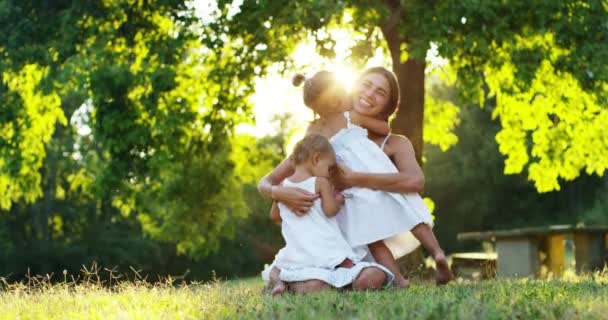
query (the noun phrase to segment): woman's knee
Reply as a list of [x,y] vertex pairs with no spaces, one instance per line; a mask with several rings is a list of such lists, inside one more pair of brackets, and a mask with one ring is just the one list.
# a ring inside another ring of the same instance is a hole
[[357,277],[353,283],[353,288],[357,290],[376,289],[382,288],[386,280],[386,275],[383,271],[378,268],[373,267],[369,267],[362,270],[358,277]]

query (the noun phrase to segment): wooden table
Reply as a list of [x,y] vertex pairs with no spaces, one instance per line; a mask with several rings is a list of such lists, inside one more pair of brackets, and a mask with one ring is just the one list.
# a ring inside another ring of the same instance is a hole
[[498,277],[520,277],[537,276],[540,272],[540,257],[542,251],[546,256],[546,264],[549,271],[556,275],[561,275],[565,268],[565,237],[572,237],[574,241],[574,253],[577,273],[583,273],[602,269],[606,261],[606,235],[608,231],[608,226],[579,226],[562,225],[558,226],[539,227],[492,231],[459,233],[457,236],[458,240],[465,240],[492,241],[496,243],[496,252],[498,257],[497,266]]

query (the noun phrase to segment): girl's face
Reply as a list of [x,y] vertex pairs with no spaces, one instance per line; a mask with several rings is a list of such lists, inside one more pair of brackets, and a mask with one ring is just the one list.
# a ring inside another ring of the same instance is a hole
[[334,154],[322,155],[318,153],[313,156],[312,161],[312,172],[313,176],[318,177],[323,177],[328,178],[330,177],[331,169],[336,166],[336,158]]
[[378,73],[369,73],[364,76],[356,83],[351,96],[354,110],[363,115],[379,118],[384,110],[390,98],[390,86],[388,80],[382,75]]

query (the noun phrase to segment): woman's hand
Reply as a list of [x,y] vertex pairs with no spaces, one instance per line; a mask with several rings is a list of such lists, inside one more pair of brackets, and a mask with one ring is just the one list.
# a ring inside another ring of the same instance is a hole
[[385,153],[393,162],[399,172],[393,173],[384,173],[352,172],[347,168],[340,166],[335,175],[334,182],[337,187],[341,188],[358,187],[397,193],[409,193],[413,192],[420,193],[424,191],[424,176],[421,169],[416,161],[415,154],[410,141],[406,138],[402,136],[391,135],[385,147]]
[[319,195],[311,193],[305,190],[298,188],[276,186],[272,186],[272,199],[280,202],[284,204],[292,211],[297,215],[301,216],[305,214],[309,211],[312,206],[314,201],[319,198]]
[[352,175],[353,177],[353,171],[346,166],[342,164],[338,164],[332,172],[331,179],[330,179],[332,183],[337,190],[344,190],[353,186]]

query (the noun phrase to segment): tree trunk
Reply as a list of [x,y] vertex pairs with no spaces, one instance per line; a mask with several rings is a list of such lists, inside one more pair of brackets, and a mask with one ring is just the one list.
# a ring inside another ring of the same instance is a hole
[[[411,42],[401,36],[399,29],[400,21],[403,17],[400,1],[385,1],[391,15],[381,28],[392,58],[393,70],[397,77],[400,89],[400,102],[396,117],[391,123],[392,131],[397,134],[404,134],[412,143],[418,163],[422,168],[423,141],[424,97],[424,86],[425,76],[424,72],[426,63],[424,59],[416,59],[411,57],[406,61],[402,63],[401,58],[401,45],[406,42],[411,50]],[[418,249],[400,259],[398,263],[404,274],[415,272],[425,278],[424,265],[424,256],[421,246]]]
[[418,163],[422,166],[423,138],[424,98],[425,67],[426,63],[424,59],[418,59],[410,57],[407,61],[401,62],[401,45],[406,42],[411,52],[413,41],[408,41],[402,37],[399,31],[399,22],[402,18],[401,7],[398,1],[391,2],[387,1],[391,16],[381,28],[391,55],[393,70],[397,77],[400,88],[400,102],[396,117],[391,124],[393,132],[397,134],[403,134],[412,142]]
[[393,132],[397,134],[402,134],[409,138],[413,145],[418,163],[422,166],[423,142],[424,93],[424,76],[425,62],[423,61],[410,59],[404,63],[393,64],[393,70],[397,76],[400,86],[401,101],[395,118],[391,124]]

